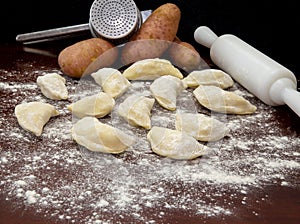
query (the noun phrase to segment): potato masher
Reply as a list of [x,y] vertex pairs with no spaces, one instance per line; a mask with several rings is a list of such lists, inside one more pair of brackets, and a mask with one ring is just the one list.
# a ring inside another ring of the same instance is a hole
[[133,0],[121,0],[117,1],[111,0],[95,0],[90,8],[89,23],[46,30],[16,35],[16,41],[26,44],[41,42],[66,38],[72,36],[84,34],[89,32],[94,37],[100,37],[108,40],[116,44],[119,44],[127,41],[140,27],[143,21],[150,15],[152,11],[148,10],[140,12]]

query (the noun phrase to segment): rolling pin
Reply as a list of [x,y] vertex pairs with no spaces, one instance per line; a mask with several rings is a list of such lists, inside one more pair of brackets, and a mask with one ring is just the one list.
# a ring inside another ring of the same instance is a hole
[[228,73],[236,81],[266,104],[273,106],[283,105],[286,104],[300,117],[300,94],[297,90],[297,80],[295,76],[291,71],[256,49],[234,35],[226,34],[218,37],[211,29],[206,26],[200,26],[195,30],[194,35],[195,41],[204,46],[210,49],[210,56],[212,61],[221,69]]

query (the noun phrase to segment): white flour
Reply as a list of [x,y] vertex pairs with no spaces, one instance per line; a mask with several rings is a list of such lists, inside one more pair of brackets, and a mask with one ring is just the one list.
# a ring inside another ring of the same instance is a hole
[[[1,143],[0,160],[1,178],[0,185],[1,195],[6,195],[5,201],[13,201],[15,207],[27,206],[35,208],[36,212],[56,221],[75,223],[120,223],[129,218],[135,223],[159,223],[161,219],[175,211],[184,212],[192,216],[208,216],[229,215],[233,213],[235,200],[241,197],[240,206],[247,206],[248,194],[267,185],[274,184],[293,187],[298,184],[292,175],[299,172],[300,165],[299,160],[292,159],[300,156],[300,141],[299,134],[287,129],[288,135],[284,135],[279,127],[280,123],[273,119],[276,110],[259,102],[256,98],[237,85],[232,88],[236,93],[245,97],[259,108],[254,115],[220,115],[219,119],[225,122],[230,129],[230,134],[221,141],[207,144],[211,149],[211,154],[191,161],[180,161],[170,160],[153,154],[146,139],[146,130],[132,127],[116,114],[117,106],[110,116],[106,117],[102,121],[120,128],[138,139],[137,143],[123,154],[114,156],[109,154],[95,153],[78,146],[71,138],[72,116],[65,106],[78,98],[99,90],[98,85],[88,83],[89,88],[74,87],[79,83],[67,78],[70,97],[70,101],[51,101],[42,96],[35,83],[0,82],[0,92],[6,92],[10,97],[2,98],[1,107],[12,114],[0,117]],[[51,119],[45,127],[42,136],[38,138],[20,128],[17,123],[10,106],[23,102],[29,102],[35,100],[49,102],[57,107],[61,115]],[[152,112],[152,125],[174,128],[175,113],[162,109],[156,102]],[[178,110],[208,113],[208,111],[197,104],[190,91],[185,91],[178,97]],[[150,97],[149,82],[133,82],[132,88],[123,96],[116,101],[117,105],[130,94],[137,93]],[[267,195],[258,200],[258,203],[264,201]],[[259,215],[254,210],[252,215]],[[36,75],[42,74],[37,71]]]

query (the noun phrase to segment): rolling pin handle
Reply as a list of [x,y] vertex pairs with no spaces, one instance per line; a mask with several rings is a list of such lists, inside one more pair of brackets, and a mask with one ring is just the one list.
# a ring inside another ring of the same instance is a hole
[[271,86],[269,94],[272,100],[279,105],[285,104],[288,105],[300,118],[300,92],[295,91],[297,88],[295,83],[290,79],[286,78],[281,78],[273,83],[273,85]]
[[208,48],[210,48],[215,41],[218,37],[209,27],[205,26],[201,26],[197,28],[194,33],[194,39],[200,44]]

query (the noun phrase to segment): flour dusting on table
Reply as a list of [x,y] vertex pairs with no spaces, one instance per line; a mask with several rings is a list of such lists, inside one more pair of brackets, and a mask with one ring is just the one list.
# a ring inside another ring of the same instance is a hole
[[[110,115],[101,120],[118,128],[137,138],[137,143],[127,151],[119,155],[114,155],[91,152],[75,143],[70,136],[73,119],[71,113],[66,109],[66,105],[83,96],[100,90],[98,86],[89,79],[84,83],[67,78],[67,85],[70,97],[69,101],[54,101],[44,98],[35,82],[24,83],[9,80],[10,74],[6,74],[9,79],[0,81],[2,115],[0,119],[1,141],[0,161],[1,177],[0,183],[1,195],[6,195],[5,201],[14,201],[16,207],[34,208],[39,213],[50,219],[71,223],[122,223],[122,220],[131,220],[135,223],[159,223],[164,216],[169,216],[175,211],[193,216],[208,216],[229,215],[233,213],[237,206],[247,206],[248,195],[270,184],[294,187],[298,182],[292,175],[299,172],[300,162],[292,159],[300,156],[300,137],[291,130],[286,130],[290,135],[285,135],[278,127],[280,123],[273,119],[276,109],[263,104],[236,83],[230,90],[245,97],[258,107],[257,112],[252,115],[224,115],[212,114],[196,102],[191,90],[185,90],[178,98],[178,110],[205,113],[223,121],[230,129],[230,134],[220,141],[206,144],[212,149],[208,155],[189,161],[179,161],[163,158],[153,153],[146,138],[147,131],[141,128],[135,128],[126,123],[117,113],[117,105],[131,94],[136,93],[151,97],[149,89],[150,82],[136,80],[126,94],[116,100],[116,107]],[[51,118],[44,128],[42,136],[36,137],[19,126],[13,113],[16,104],[32,101],[40,101],[52,103],[61,114],[57,117]],[[164,110],[156,102],[152,111],[152,125],[174,128],[175,112]],[[36,71],[29,75],[36,77],[43,74],[42,71]],[[257,203],[263,202],[268,195],[257,199]],[[259,215],[255,210],[252,215]],[[244,198],[237,202],[237,198]]]

